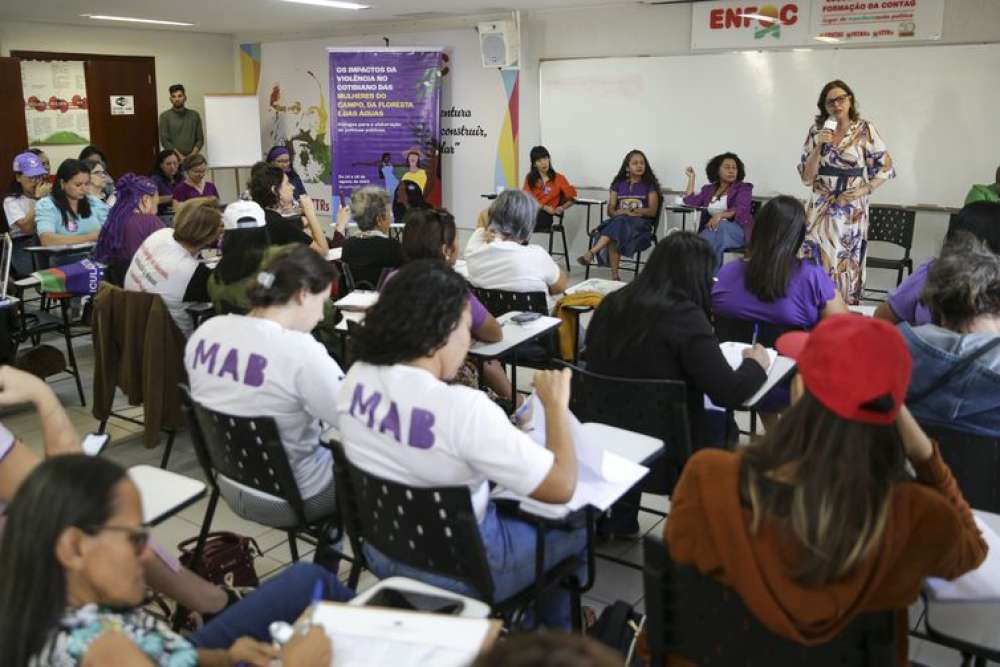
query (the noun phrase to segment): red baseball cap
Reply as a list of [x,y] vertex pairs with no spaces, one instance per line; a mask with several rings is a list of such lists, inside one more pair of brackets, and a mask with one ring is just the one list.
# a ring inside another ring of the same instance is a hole
[[826,318],[812,332],[788,332],[776,341],[776,348],[782,355],[794,358],[807,390],[828,409],[846,420],[883,425],[892,423],[904,402],[910,378],[912,362],[906,343],[897,329],[886,321],[853,313]]

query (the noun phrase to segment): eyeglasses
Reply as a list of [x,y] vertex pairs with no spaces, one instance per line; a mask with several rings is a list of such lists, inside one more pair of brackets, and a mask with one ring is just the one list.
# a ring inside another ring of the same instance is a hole
[[97,527],[93,527],[91,531],[93,535],[103,531],[123,532],[131,544],[137,556],[142,554],[148,544],[150,536],[150,531],[146,528],[135,528],[123,526],[107,525]]
[[832,98],[825,100],[825,106],[828,108],[833,108],[850,98],[850,94],[845,94]]

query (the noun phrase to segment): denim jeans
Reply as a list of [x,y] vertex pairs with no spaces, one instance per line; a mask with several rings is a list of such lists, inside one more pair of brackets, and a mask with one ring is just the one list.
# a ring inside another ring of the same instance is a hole
[[715,254],[716,258],[714,273],[717,274],[722,265],[725,250],[744,246],[746,242],[743,230],[738,224],[727,220],[722,220],[717,230],[711,230],[706,226],[699,232],[699,236],[708,242]]
[[[494,601],[501,602],[535,583],[535,557],[536,529],[534,525],[510,516],[500,516],[491,502],[480,528],[494,583]],[[479,593],[466,583],[401,564],[391,560],[369,545],[365,545],[365,556],[371,569],[380,579],[395,576],[405,576],[470,597],[480,597]],[[583,527],[571,530],[549,529],[545,537],[545,570],[549,571],[561,561],[576,555],[585,563],[586,531]],[[542,601],[542,624],[548,627],[569,630],[571,626],[570,594],[559,586],[548,590]],[[576,573],[581,583],[586,577],[585,565]]]
[[313,601],[314,590],[319,581],[322,600],[345,602],[354,597],[354,592],[341,583],[333,573],[313,563],[299,562],[288,567],[285,571],[264,583],[255,591],[221,613],[190,636],[190,641],[199,648],[212,649],[227,649],[239,638],[247,636],[263,642],[270,642],[269,626],[272,621],[284,621],[292,625]]

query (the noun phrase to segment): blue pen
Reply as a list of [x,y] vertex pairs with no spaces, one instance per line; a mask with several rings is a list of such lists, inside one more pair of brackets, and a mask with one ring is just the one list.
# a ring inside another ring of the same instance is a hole
[[753,328],[751,345],[753,345],[757,342],[759,326],[758,323],[754,323]]

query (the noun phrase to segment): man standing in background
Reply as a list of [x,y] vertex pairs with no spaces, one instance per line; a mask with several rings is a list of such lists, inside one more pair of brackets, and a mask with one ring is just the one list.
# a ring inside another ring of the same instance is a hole
[[172,108],[160,113],[159,122],[160,142],[165,150],[173,150],[181,161],[189,155],[200,153],[203,146],[204,140],[201,118],[198,112],[185,108],[186,94],[183,84],[173,84],[169,89]]

